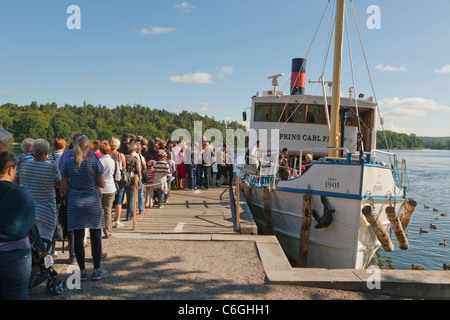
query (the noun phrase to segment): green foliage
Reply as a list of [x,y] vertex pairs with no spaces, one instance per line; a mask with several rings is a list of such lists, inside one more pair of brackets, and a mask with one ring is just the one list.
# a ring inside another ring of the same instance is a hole
[[450,137],[421,137],[422,140],[424,145],[424,148],[431,149],[443,149],[450,150]]
[[55,137],[62,138],[70,142],[74,132],[83,132],[91,139],[108,139],[113,136],[120,137],[125,133],[130,133],[150,139],[157,137],[167,140],[171,138],[172,132],[177,128],[187,129],[194,138],[194,121],[202,121],[202,134],[208,129],[215,128],[221,131],[225,140],[226,134],[226,128],[241,129],[245,132],[245,127],[236,122],[218,122],[213,118],[186,111],[177,114],[165,110],[153,109],[139,105],[131,106],[118,106],[113,109],[109,109],[105,106],[94,106],[85,103],[82,107],[67,105],[58,107],[56,103],[41,105],[34,101],[30,105],[20,106],[8,103],[0,106],[0,125],[12,134],[16,142],[20,142],[26,137],[47,139],[51,143]]
[[[387,149],[388,146],[390,150],[391,149],[423,149],[422,139],[418,137],[414,134],[406,135],[408,134],[394,132],[387,130],[385,130],[386,139],[384,135],[382,131],[377,131],[377,148],[382,149]],[[387,139],[387,147],[386,145],[386,141]]]

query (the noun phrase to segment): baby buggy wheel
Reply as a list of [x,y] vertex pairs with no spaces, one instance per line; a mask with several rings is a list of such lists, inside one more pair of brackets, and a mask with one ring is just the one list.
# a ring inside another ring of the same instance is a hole
[[52,276],[52,278],[48,280],[47,285],[47,289],[50,293],[54,295],[58,295],[64,292],[66,287],[66,283],[65,279],[62,279],[57,276]]

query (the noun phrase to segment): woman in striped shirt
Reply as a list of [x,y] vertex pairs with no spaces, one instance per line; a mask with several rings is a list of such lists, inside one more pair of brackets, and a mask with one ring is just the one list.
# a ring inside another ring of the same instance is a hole
[[108,271],[101,268],[102,244],[102,229],[105,228],[105,223],[102,208],[99,188],[105,188],[105,181],[103,176],[104,170],[102,165],[97,158],[88,157],[89,147],[89,139],[84,135],[77,138],[74,142],[73,158],[66,161],[61,173],[62,177],[61,188],[64,190],[69,190],[67,217],[68,231],[74,231],[74,239],[75,255],[81,271],[81,281],[87,280],[87,272],[85,266],[85,257],[84,244],[85,228],[90,228],[90,235],[94,265],[94,271],[92,275],[92,280],[99,280],[108,275]]
[[53,163],[46,162],[50,146],[47,140],[37,139],[32,143],[32,151],[34,155],[34,159],[30,161],[24,161],[17,169],[15,182],[27,188],[32,194],[34,199],[36,212],[36,218],[35,223],[42,238],[52,241],[56,225],[57,216],[56,207],[55,188],[59,188],[61,176],[57,166]]

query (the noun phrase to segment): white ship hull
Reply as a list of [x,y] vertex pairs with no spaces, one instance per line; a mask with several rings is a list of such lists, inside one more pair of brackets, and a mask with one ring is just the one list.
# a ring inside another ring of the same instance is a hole
[[[305,174],[296,179],[277,182],[276,188],[271,192],[271,206],[273,230],[285,252],[292,260],[297,261],[299,254],[300,236],[303,214],[303,197],[308,191],[311,195],[312,203],[311,207],[318,212],[321,217],[323,213],[322,195],[326,196],[330,208],[335,210],[332,223],[329,227],[317,229],[313,227],[318,223],[312,217],[307,259],[307,267],[320,268],[340,268],[365,269],[380,245],[376,235],[362,213],[362,208],[367,205],[373,205],[375,213],[379,213],[379,219],[385,229],[391,227],[384,211],[387,205],[393,205],[398,213],[404,199],[403,190],[396,188],[391,168],[381,166],[377,164],[343,164],[326,162],[322,163],[318,162],[312,166]],[[266,222],[264,215],[263,189],[260,184],[254,184],[251,189],[253,213],[256,223],[264,230]]]

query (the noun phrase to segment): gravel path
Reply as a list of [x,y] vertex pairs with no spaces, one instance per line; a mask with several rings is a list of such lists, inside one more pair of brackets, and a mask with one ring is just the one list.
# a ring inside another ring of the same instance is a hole
[[[34,300],[196,300],[214,300],[219,299],[236,300],[375,300],[398,299],[393,297],[357,292],[312,288],[293,285],[274,285],[266,283],[265,274],[254,243],[245,241],[196,241],[115,239],[114,235],[109,240],[103,240],[103,249],[109,256],[103,263],[103,267],[110,272],[109,276],[99,281],[87,281],[81,283],[81,289],[67,290],[58,296],[51,295],[46,289],[45,282],[29,292],[29,299]],[[68,251],[61,253],[61,242],[57,242],[58,255],[55,259],[55,268],[61,277],[68,277],[67,268]],[[90,248],[86,248],[87,266],[90,277],[93,269]]]

